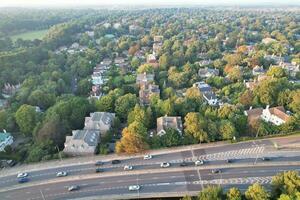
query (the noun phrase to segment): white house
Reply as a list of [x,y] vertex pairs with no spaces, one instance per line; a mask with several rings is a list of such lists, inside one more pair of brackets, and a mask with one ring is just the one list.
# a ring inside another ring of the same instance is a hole
[[0,152],[3,151],[4,151],[5,147],[11,145],[13,142],[13,135],[12,137],[10,133],[6,133],[6,131],[2,132],[0,132]]
[[273,123],[274,124],[278,126],[279,125],[286,123],[290,117],[288,114],[287,115],[283,106],[274,107],[270,109],[268,105],[263,111],[261,117],[261,118],[267,122]]

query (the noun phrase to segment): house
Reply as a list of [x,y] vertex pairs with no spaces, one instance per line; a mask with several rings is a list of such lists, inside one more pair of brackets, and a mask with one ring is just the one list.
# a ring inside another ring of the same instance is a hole
[[266,45],[267,45],[278,41],[272,38],[268,38],[270,37],[262,39],[262,43]]
[[0,152],[5,151],[5,147],[11,145],[13,142],[13,136],[11,136],[11,134],[6,132],[5,130],[2,132],[0,132]]
[[121,57],[117,57],[116,59],[115,57],[114,63],[117,65],[119,65],[125,62],[125,58]]
[[157,118],[157,135],[161,136],[165,134],[166,134],[166,130],[169,128],[172,128],[176,130],[181,134],[182,134],[182,128],[183,130],[181,117],[173,117],[165,116],[163,117]]
[[203,61],[199,61],[194,64],[198,64],[200,67],[209,65],[213,63],[213,61],[209,60],[201,60]]
[[206,67],[207,68],[200,68],[198,72],[198,75],[202,78],[208,78],[213,76],[217,76],[219,75],[219,71],[218,69],[214,69]]
[[112,64],[112,60],[108,58],[105,58],[105,60],[104,58],[100,64],[105,65],[107,66]]
[[218,101],[218,100],[215,94],[212,90],[211,86],[207,84],[204,82],[197,82],[193,84],[193,87],[197,87],[209,105],[213,106],[217,105]]
[[90,93],[90,97],[98,99],[100,99],[101,95],[102,97],[101,89],[100,85],[93,85]]
[[254,88],[260,84],[260,82],[268,78],[271,78],[268,76],[263,74],[259,74],[255,80],[251,81],[245,81],[244,79],[244,83],[246,87],[247,88],[251,90],[251,91],[255,89]]
[[140,74],[137,74],[136,82],[137,86],[138,84],[139,86],[148,84],[154,82],[154,74],[151,74],[144,73]]
[[300,71],[300,65],[295,64],[297,63],[280,62],[279,65],[282,68],[292,77],[296,77],[297,73],[299,73]]
[[160,90],[158,85],[152,84],[145,84],[147,85],[142,85],[140,90],[139,91],[139,96],[140,104],[143,105],[149,105],[150,103],[150,99],[151,95],[154,95],[155,94],[159,96],[160,94]]
[[22,84],[13,85],[9,83],[5,83],[3,88],[2,91],[2,95],[6,98],[7,98],[13,95],[20,89],[21,85]]
[[83,156],[94,155],[96,152],[97,145],[99,144],[100,140],[100,131],[98,130],[88,130],[84,129],[86,130],[73,130],[71,136],[67,136],[64,144],[64,148],[63,152],[68,155],[75,156]]
[[110,130],[113,124],[113,122],[115,118],[115,113],[101,112],[97,112],[93,113],[90,113],[90,117],[86,117],[85,120],[85,125],[84,129],[87,130],[99,130],[101,135],[105,134],[108,130]]
[[154,43],[153,46],[153,54],[158,55],[160,50],[161,50],[162,46],[162,43]]
[[154,54],[149,54],[147,57],[147,63],[156,63],[157,62],[156,57]]
[[268,105],[263,111],[261,117],[261,118],[267,122],[269,122],[274,124],[278,126],[279,125],[286,123],[290,117],[288,114],[287,115],[283,106],[279,106],[271,108],[270,109]]
[[159,35],[155,36],[154,37],[154,43],[162,43],[163,41],[163,36]]
[[117,29],[121,28],[121,23],[114,23],[113,26],[116,30]]
[[264,58],[265,59],[269,61],[275,62],[273,63],[277,65],[278,65],[285,60],[284,59],[284,58],[279,56],[273,55],[265,55]]
[[252,70],[252,72],[253,76],[260,75],[260,74],[264,74],[265,72],[264,68],[262,67],[264,66],[255,66]]
[[247,116],[248,120],[248,124],[250,124],[252,122],[256,121],[260,119],[263,111],[263,108],[258,108],[252,109],[252,107],[250,107],[250,109],[246,111],[244,111],[245,116]]

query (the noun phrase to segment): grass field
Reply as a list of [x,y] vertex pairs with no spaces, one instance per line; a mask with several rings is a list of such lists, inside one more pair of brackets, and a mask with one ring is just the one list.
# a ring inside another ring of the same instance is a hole
[[18,39],[19,38],[23,39],[24,40],[28,40],[41,39],[45,36],[48,31],[48,29],[46,29],[44,30],[32,31],[19,34],[11,36],[11,39],[14,41]]

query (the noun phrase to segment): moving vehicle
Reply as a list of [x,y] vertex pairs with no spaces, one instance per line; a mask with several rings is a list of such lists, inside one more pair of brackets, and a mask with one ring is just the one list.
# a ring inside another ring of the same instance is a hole
[[199,166],[204,164],[204,161],[202,160],[196,160],[195,163],[196,166]]
[[221,173],[221,170],[219,169],[214,169],[211,171],[214,175],[215,174]]
[[226,159],[226,161],[225,159],[226,163],[232,163],[234,161],[231,159]]
[[272,159],[268,157],[262,157],[262,160],[265,161],[270,161]]
[[64,177],[68,175],[69,174],[65,171],[60,171],[62,172],[59,172],[55,175],[58,177]]
[[166,168],[170,167],[170,163],[166,162],[162,162],[164,163],[161,163],[160,167],[162,168]]
[[122,162],[119,160],[112,160],[111,163],[114,164],[118,164]]
[[144,160],[147,160],[152,159],[152,155],[145,155],[144,158]]
[[96,168],[95,172],[97,173],[101,173],[105,171],[101,168]]
[[129,165],[125,165],[124,168],[125,171],[128,171],[133,169],[133,166]]
[[17,178],[23,178],[28,176],[28,173],[24,172],[25,173],[18,173]]
[[130,186],[129,187],[129,191],[136,191],[140,190],[140,186],[138,185],[132,185]]
[[18,183],[25,183],[29,181],[29,179],[25,177],[21,178],[19,178],[18,181]]
[[68,187],[68,191],[75,191],[80,189],[81,188],[77,185],[73,185]]
[[180,165],[180,167],[184,167],[188,165],[187,164],[186,162],[181,162]]
[[100,166],[104,164],[102,161],[97,161],[95,164],[95,166]]

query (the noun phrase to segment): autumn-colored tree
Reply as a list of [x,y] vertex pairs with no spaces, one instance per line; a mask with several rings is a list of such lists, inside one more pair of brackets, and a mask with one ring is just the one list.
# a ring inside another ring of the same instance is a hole
[[268,200],[270,199],[270,195],[269,194],[259,183],[257,183],[253,184],[254,185],[248,187],[247,191],[245,192],[245,196],[247,200]]
[[248,90],[246,90],[239,98],[239,102],[245,106],[251,106],[253,101],[253,97],[254,99],[252,91]]
[[149,64],[142,64],[144,65],[140,65],[137,71],[137,72],[141,74],[142,73],[153,73],[154,71],[153,66]]
[[226,195],[227,199],[228,200],[242,200],[242,195],[239,189],[234,187],[232,188],[230,188]]
[[204,131],[204,121],[205,120],[201,119],[200,114],[195,112],[190,112],[192,113],[188,113],[185,117],[185,124],[184,122],[185,129],[185,133],[188,134],[192,135],[195,138],[200,142],[207,141],[208,138],[207,133],[208,132]]
[[148,149],[150,147],[149,146],[145,140],[145,137],[147,133],[147,130],[141,123],[135,122],[123,129],[122,133],[122,137],[121,140],[116,143],[116,148],[115,146],[116,153],[124,153],[129,154],[140,153]]

